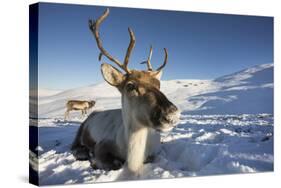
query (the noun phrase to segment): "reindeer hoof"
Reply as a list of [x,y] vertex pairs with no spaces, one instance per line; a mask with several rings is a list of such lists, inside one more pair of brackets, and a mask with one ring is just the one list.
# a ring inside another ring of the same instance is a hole
[[124,163],[123,161],[116,159],[114,159],[112,167],[113,170],[117,170],[121,168],[122,168],[122,167]]
[[148,156],[144,162],[145,163],[143,164],[150,163],[154,162],[156,157],[153,155],[149,155],[151,156]]
[[95,170],[99,169],[96,163],[92,163],[91,161],[91,167]]

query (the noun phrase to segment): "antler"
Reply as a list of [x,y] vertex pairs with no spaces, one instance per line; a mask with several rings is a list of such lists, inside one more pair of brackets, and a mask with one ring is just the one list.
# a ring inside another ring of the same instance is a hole
[[127,73],[130,73],[130,69],[128,67],[129,60],[133,47],[134,49],[135,43],[135,37],[133,32],[129,27],[128,29],[130,37],[130,41],[123,64],[120,61],[113,57],[103,48],[102,43],[99,36],[99,29],[100,25],[105,19],[109,14],[109,8],[107,8],[105,12],[95,21],[93,20],[89,20],[89,27],[93,34],[96,40],[97,44],[97,45],[100,50],[99,60],[101,60],[102,55],[106,56],[106,57],[117,65]]
[[147,65],[148,71],[152,71],[153,69],[151,63],[152,50],[153,50],[152,46],[150,46],[150,50],[149,55],[147,61]]
[[135,37],[133,32],[129,27],[128,29],[130,36],[130,41],[129,45],[127,49],[126,55],[124,61],[124,68],[125,66],[128,70],[127,65],[128,65],[130,56],[133,48],[134,48],[135,44]]
[[156,70],[158,71],[162,70],[166,65],[168,56],[168,53],[166,48],[164,48],[165,56],[164,63]]
[[[153,69],[151,63],[152,49],[153,51],[152,46],[150,46],[150,50],[149,55],[147,61],[142,62],[141,64],[142,64],[146,63],[147,65],[148,72],[149,71],[153,71]],[[165,56],[164,62],[160,67],[156,69],[156,71],[160,71],[166,66],[168,55],[167,50],[168,49],[164,48]]]

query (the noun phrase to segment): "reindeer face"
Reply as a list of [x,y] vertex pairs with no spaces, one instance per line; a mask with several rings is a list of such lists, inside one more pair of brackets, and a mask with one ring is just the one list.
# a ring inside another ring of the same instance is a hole
[[160,91],[160,78],[161,72],[157,72],[141,71],[132,70],[129,74],[124,75],[119,71],[110,65],[108,64],[102,64],[102,72],[106,81],[110,84],[118,88],[122,95],[122,109],[126,116],[132,119],[137,122],[141,125],[153,128],[159,131],[168,131],[172,129],[174,125],[178,122],[180,113],[175,105],[169,101],[165,95]]
[[89,108],[90,108],[94,107],[96,102],[94,101],[90,101],[89,104]]

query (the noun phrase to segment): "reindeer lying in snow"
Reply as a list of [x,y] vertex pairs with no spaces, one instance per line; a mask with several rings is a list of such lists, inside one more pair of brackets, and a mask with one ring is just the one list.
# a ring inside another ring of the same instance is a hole
[[119,61],[111,56],[103,47],[99,35],[99,29],[100,25],[109,14],[109,9],[106,9],[103,15],[95,21],[89,20],[89,26],[96,40],[99,49],[101,53],[99,59],[103,55],[113,62],[126,73],[124,74],[114,67],[106,63],[101,64],[101,69],[103,77],[109,84],[117,88],[121,92],[122,109],[102,111],[103,112],[94,112],[84,121],[79,129],[76,137],[71,148],[75,157],[79,160],[94,159],[96,168],[105,169],[119,169],[125,163],[126,169],[134,175],[138,175],[141,171],[144,162],[149,158],[157,154],[160,148],[160,136],[159,131],[168,131],[172,129],[178,121],[180,113],[175,105],[169,101],[165,95],[160,90],[160,77],[163,69],[167,62],[168,52],[165,48],[165,59],[163,64],[154,72],[150,63],[150,59],[152,52],[151,48],[147,63],[148,71],[132,70],[128,68],[129,57],[135,44],[135,35],[129,27],[130,40],[125,59],[123,64]]
[[65,121],[68,117],[69,119],[69,112],[73,110],[81,110],[82,116],[87,114],[87,110],[92,108],[95,104],[97,102],[93,101],[89,101],[73,100],[69,100],[66,105],[66,109],[67,107],[65,114]]

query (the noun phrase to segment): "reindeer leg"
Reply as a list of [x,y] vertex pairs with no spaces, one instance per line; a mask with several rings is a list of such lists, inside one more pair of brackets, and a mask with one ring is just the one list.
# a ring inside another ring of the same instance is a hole
[[80,161],[89,160],[91,157],[89,151],[85,146],[81,146],[79,147],[73,148],[72,153],[77,160],[82,160]]
[[64,118],[65,122],[68,118],[69,120],[69,111],[68,109],[65,113]]
[[[84,126],[85,128],[85,124],[83,123],[82,123],[78,130],[77,134],[71,146],[71,149],[72,153],[77,160],[87,160],[91,157],[90,154],[90,149],[84,145],[83,146],[81,142]],[[95,142],[87,142],[86,144],[90,145],[90,147],[94,148],[95,144]]]
[[82,108],[81,113],[81,120],[84,116],[84,112]]
[[96,168],[108,170],[117,170],[121,168],[125,162],[125,160],[120,157],[119,152],[118,146],[112,141],[108,140],[105,140],[98,143],[95,148],[95,155],[96,159],[94,168]]

